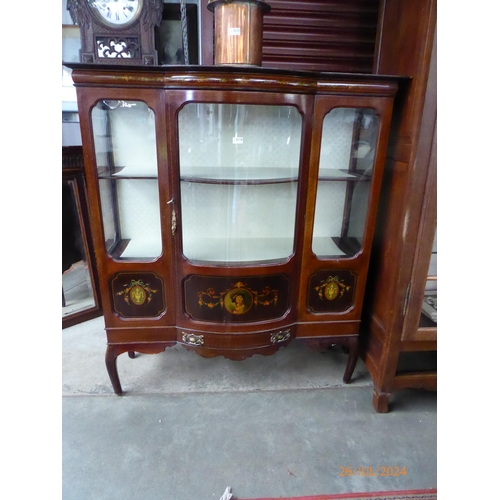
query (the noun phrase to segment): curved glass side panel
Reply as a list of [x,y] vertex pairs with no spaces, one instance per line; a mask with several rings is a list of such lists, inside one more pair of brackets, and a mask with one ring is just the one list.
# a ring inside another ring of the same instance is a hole
[[361,249],[365,230],[372,176],[373,165],[379,129],[379,121],[374,111],[370,109],[346,108],[335,108],[324,117],[321,143],[318,184],[313,234],[312,251],[320,258],[338,258],[354,256]]
[[178,114],[179,132],[183,253],[191,261],[232,265],[263,262],[284,262],[293,254],[301,141],[302,118],[296,107],[275,105],[249,105],[202,103],[189,103]]
[[160,218],[155,119],[154,112],[142,101],[120,101],[102,100],[92,109],[92,123],[105,239],[108,255],[115,259],[151,260],[158,257],[162,252]]

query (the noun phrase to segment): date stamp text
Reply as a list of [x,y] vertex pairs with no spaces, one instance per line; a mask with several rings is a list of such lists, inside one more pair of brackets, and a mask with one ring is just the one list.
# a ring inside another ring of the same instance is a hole
[[394,466],[381,466],[375,467],[371,466],[367,467],[362,466],[352,467],[348,467],[340,466],[340,471],[339,476],[342,477],[361,476],[368,477],[391,477],[406,476],[407,472],[406,470],[406,466],[402,467]]

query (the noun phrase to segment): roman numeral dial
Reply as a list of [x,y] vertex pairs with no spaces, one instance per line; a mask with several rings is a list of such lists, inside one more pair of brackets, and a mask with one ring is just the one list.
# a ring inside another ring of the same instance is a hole
[[129,25],[136,21],[142,6],[143,0],[87,0],[95,15],[105,24],[120,27],[124,27]]

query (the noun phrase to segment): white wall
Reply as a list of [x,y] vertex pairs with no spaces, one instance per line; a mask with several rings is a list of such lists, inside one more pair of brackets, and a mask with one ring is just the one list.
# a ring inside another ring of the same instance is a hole
[[[81,145],[81,134],[77,114],[76,93],[74,88],[71,83],[71,73],[69,69],[63,67],[62,78],[62,88],[61,95],[63,115],[62,132],[62,146]],[[81,43],[79,37],[79,30],[76,26],[75,28],[67,7],[67,0],[61,0],[62,10],[62,48],[63,52],[62,57],[62,61],[75,62],[79,62],[79,51],[81,47]],[[201,41],[201,25],[200,4],[199,0],[186,0],[186,3],[198,5],[198,26],[199,38]],[[162,0],[166,3],[178,3],[178,0]],[[199,45],[199,53],[201,58],[201,42]]]

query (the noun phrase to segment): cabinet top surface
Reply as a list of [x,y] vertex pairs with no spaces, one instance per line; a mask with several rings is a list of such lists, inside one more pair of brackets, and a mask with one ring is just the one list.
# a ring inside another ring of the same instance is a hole
[[406,77],[387,75],[302,71],[246,66],[201,66],[197,65],[167,66],[122,66],[101,64],[63,63],[72,70],[72,75],[75,86],[114,86],[164,88],[179,88],[198,87],[220,89],[236,86],[240,89],[245,88],[259,90],[290,91],[310,93],[332,92],[347,92],[366,91],[372,94],[395,95],[399,82],[407,80]]

